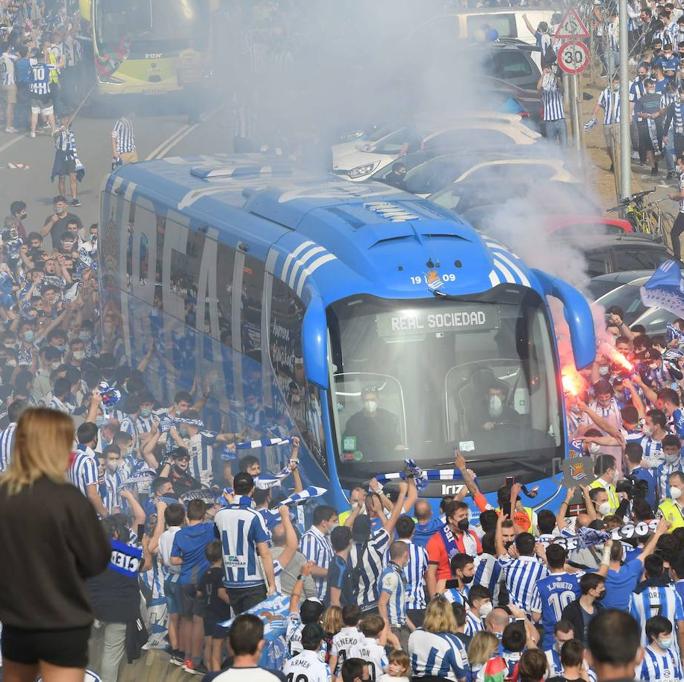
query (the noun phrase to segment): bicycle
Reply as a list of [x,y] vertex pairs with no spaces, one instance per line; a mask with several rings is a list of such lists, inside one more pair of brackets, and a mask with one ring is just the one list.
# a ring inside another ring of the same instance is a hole
[[663,210],[661,203],[666,200],[646,201],[647,197],[655,192],[655,188],[635,193],[624,199],[616,206],[609,208],[606,212],[621,212],[623,217],[628,220],[636,232],[664,241],[666,232],[671,226],[674,221],[674,217],[670,212]]

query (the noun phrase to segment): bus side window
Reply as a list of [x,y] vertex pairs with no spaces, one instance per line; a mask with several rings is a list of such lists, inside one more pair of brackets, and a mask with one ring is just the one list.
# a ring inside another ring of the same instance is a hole
[[[264,275],[264,262],[249,256],[245,260],[242,282],[242,353],[257,361],[261,362],[261,310]],[[256,387],[257,393],[261,392],[260,387]]]

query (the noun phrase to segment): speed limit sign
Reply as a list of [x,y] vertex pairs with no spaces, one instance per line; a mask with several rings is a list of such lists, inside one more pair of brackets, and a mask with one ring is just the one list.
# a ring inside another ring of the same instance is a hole
[[588,66],[590,57],[588,48],[583,42],[575,41],[569,41],[561,45],[557,54],[557,59],[559,67],[568,74],[577,74],[581,72]]

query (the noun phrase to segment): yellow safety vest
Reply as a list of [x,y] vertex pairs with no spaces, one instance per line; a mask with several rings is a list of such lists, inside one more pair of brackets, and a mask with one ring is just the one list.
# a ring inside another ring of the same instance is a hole
[[591,489],[601,488],[605,489],[608,495],[608,499],[611,509],[611,513],[613,513],[618,509],[620,502],[615,486],[612,484],[607,483],[601,479],[597,479],[588,486]]
[[670,532],[677,528],[684,527],[684,518],[682,510],[679,507],[672,499],[666,499],[659,505],[658,509],[664,518],[671,523]]

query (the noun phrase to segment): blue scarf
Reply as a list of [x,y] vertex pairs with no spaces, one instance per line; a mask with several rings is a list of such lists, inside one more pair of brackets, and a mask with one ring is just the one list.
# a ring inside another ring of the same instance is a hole
[[445,546],[449,559],[450,561],[456,554],[461,553],[457,546],[453,533],[447,523],[445,525],[440,528],[439,531]]
[[119,573],[128,577],[133,577],[137,576],[140,568],[142,557],[142,549],[119,541],[115,539],[111,541],[112,550],[109,568]]

